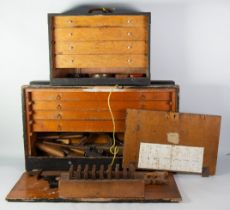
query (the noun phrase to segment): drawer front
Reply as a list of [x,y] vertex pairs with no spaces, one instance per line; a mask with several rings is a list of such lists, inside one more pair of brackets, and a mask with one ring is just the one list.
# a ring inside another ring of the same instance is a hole
[[54,29],[54,37],[55,41],[70,41],[68,42],[75,41],[104,41],[118,40],[118,41],[122,40],[129,41],[131,40],[142,41],[147,39],[147,32],[145,28],[118,28],[120,27],[112,28],[108,28],[103,28],[66,28]]
[[84,27],[99,27],[112,26],[133,27],[133,26],[138,27],[145,27],[147,21],[147,17],[145,16],[139,15],[137,16],[131,15],[117,16],[109,15],[104,16],[99,15],[95,16],[57,16],[53,17],[53,19],[54,27],[58,28],[79,27],[77,26]]
[[[39,121],[39,120],[34,122],[32,127],[33,131],[38,132],[60,132],[58,131],[67,132],[111,132],[113,127],[112,122],[111,120],[105,120],[101,121],[97,120],[91,120],[83,121],[79,120],[69,121],[64,120],[60,121],[44,120]],[[119,120],[115,121],[116,125],[116,131],[119,132],[124,132],[125,125],[125,121],[123,120],[117,121]]]
[[[34,110],[33,115],[33,119],[36,120],[77,120],[75,119],[82,120],[111,120],[111,116],[109,111],[105,110],[96,111],[94,110],[90,110],[84,111],[86,110],[69,111],[63,110],[65,111],[47,110]],[[115,120],[125,120],[125,115],[127,114],[123,111],[113,111],[113,115]]]
[[57,55],[64,55],[62,54],[68,55],[77,54],[75,55],[90,54],[98,54],[96,55],[105,54],[140,54],[144,55],[147,54],[147,49],[146,42],[144,41],[99,41],[93,42],[87,41],[85,42],[56,42],[56,44],[54,44],[54,53]]
[[[33,105],[33,110],[55,110],[59,111],[64,110],[72,111],[83,110],[90,110],[101,111],[108,110],[108,105],[106,101],[79,101],[75,102],[71,101],[67,102],[56,102],[38,101],[40,102],[35,102]],[[125,110],[128,106],[128,108],[137,109],[154,109],[158,110],[162,108],[162,109],[167,110],[169,109],[170,105],[168,101],[118,101],[114,101],[112,102],[111,103],[111,109],[115,111]]]
[[144,55],[56,55],[55,58],[55,67],[58,68],[75,68],[76,66],[79,68],[113,68],[118,67],[116,68],[129,67],[142,68],[146,68],[147,64],[147,57]]
[[[30,107],[31,119],[30,123],[33,131],[36,132],[53,132],[57,131],[70,132],[112,132],[112,122],[107,101],[109,92],[85,92],[80,90],[62,89],[48,89],[40,90],[30,90],[30,102],[28,102]],[[137,90],[123,91],[114,91],[111,96],[110,101],[111,108],[113,112],[116,125],[116,132],[124,132],[125,126],[125,121],[126,109],[131,108],[138,109],[155,110],[164,111],[175,110],[176,106],[175,107],[176,100],[175,89],[170,90],[170,89],[158,91],[145,90],[142,92]]]
[[[44,90],[34,90],[31,92],[31,96],[33,101],[96,101],[107,101],[108,95],[109,95],[109,91],[105,92],[100,92],[100,89],[98,89],[98,92],[94,91],[81,91],[79,88],[79,91],[75,89],[75,91],[69,90],[60,89],[56,90],[54,89],[48,90],[50,89]],[[155,90],[141,89],[143,90],[137,89],[134,90],[130,89],[126,89],[128,90],[117,92],[113,91],[110,100],[113,101],[137,101],[142,100],[147,101],[151,100],[164,101],[170,101],[171,99],[171,93],[175,91],[171,90]]]

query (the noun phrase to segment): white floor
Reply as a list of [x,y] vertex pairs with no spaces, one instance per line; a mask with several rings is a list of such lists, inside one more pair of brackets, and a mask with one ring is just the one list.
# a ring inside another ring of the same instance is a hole
[[2,157],[0,159],[0,210],[19,209],[27,210],[28,209],[33,210],[37,209],[41,210],[50,209],[61,209],[65,208],[69,210],[76,209],[84,209],[105,210],[119,209],[120,210],[127,210],[127,208],[134,209],[155,209],[159,210],[164,209],[170,210],[179,209],[188,209],[195,210],[206,209],[210,210],[215,209],[215,210],[219,209],[223,210],[226,209],[230,209],[230,155],[224,154],[219,154],[217,171],[217,175],[212,177],[204,178],[198,175],[176,174],[176,180],[183,199],[182,203],[110,203],[37,203],[15,202],[9,202],[5,201],[5,197],[16,182],[24,170],[24,161],[22,157],[18,158]]

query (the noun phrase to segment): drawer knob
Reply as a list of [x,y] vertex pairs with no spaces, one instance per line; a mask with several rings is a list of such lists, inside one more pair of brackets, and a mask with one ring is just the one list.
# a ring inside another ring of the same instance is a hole
[[62,109],[61,104],[58,104],[57,106],[57,110],[61,110]]
[[57,117],[57,119],[60,119],[58,120],[62,119],[62,115],[60,114],[58,114]]
[[128,49],[132,49],[132,45],[128,45],[127,49],[128,47]]
[[69,33],[69,36],[73,36],[73,33]]
[[71,46],[69,47],[71,51],[72,50],[74,49],[74,46]]
[[56,100],[61,100],[61,95],[58,94],[56,98]]
[[61,131],[62,130],[62,126],[59,124],[58,123],[57,130]]
[[132,63],[132,59],[128,59],[128,63]]
[[69,22],[70,24],[74,22],[72,20],[68,20],[68,24]]
[[129,24],[133,22],[132,19],[128,19],[127,23],[129,23]]
[[132,32],[128,32],[127,35],[130,36],[132,35]]
[[74,59],[72,59],[71,62],[74,63]]

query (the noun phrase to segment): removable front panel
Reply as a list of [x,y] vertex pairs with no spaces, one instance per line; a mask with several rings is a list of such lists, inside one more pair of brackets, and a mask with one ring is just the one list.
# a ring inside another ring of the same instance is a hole
[[[164,112],[141,110],[135,110],[131,109],[127,111],[125,138],[124,139],[124,156],[123,163],[125,167],[130,163],[134,163],[138,166],[138,160],[145,158],[146,162],[142,160],[139,164],[140,168],[157,169],[165,169],[169,170],[200,173],[204,176],[214,175],[216,170],[217,157],[220,131],[221,117],[214,115],[194,114],[186,113]],[[147,147],[139,147],[142,143]]]

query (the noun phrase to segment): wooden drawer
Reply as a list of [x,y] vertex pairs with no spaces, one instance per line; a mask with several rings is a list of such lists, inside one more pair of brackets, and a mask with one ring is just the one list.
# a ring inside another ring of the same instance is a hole
[[75,55],[89,54],[87,55],[94,54],[143,54],[143,55],[147,54],[147,49],[146,42],[144,41],[128,41],[130,42],[124,41],[100,41],[94,42],[90,41],[82,42],[79,41],[75,42],[57,42],[54,46],[54,50],[56,55],[64,55],[62,54],[68,55],[77,54]]
[[124,68],[128,66],[130,67],[141,68],[145,68],[147,64],[147,57],[143,55],[56,55],[55,58],[55,62],[56,68],[73,68],[78,65],[78,68],[116,68],[114,67],[120,68]]
[[[59,111],[63,110],[74,111],[81,110],[79,111],[86,110],[90,110],[101,111],[108,110],[108,105],[106,101],[101,101],[103,102],[97,101],[77,101],[59,102],[55,102],[39,101],[34,103],[32,107],[33,110],[55,110]],[[128,108],[137,109],[154,109],[158,110],[160,109],[167,110],[169,109],[171,105],[170,101],[114,101],[112,102],[111,103],[111,109],[115,111],[125,110],[128,106]]]
[[[71,89],[66,89],[62,88],[54,89],[56,88],[48,89],[34,89],[30,92],[32,101],[54,101],[52,100],[59,101],[93,101],[98,100],[103,101],[107,101],[108,96],[110,88],[108,88],[103,91],[102,92],[100,87],[96,87],[98,91],[94,91],[94,88],[85,89],[81,88],[77,88]],[[130,89],[126,88],[127,89],[121,89],[117,91],[113,91],[112,95],[111,96],[111,101],[122,101],[127,100],[125,101],[149,100],[153,100],[170,101],[172,96],[170,95],[174,92],[172,89],[168,89],[138,88],[139,89],[135,88]]]
[[[110,120],[63,120],[59,121],[55,120],[38,120],[34,122],[32,126],[32,130],[35,132],[96,132],[111,132],[112,125],[112,121]],[[115,120],[116,126],[116,132],[124,132],[125,122],[124,120],[117,120],[116,122]]]
[[108,41],[119,40],[117,41],[123,40],[128,41],[133,40],[140,41],[147,40],[147,32],[145,28],[115,28],[89,28],[85,27],[87,28],[66,28],[54,29],[54,38],[57,42],[60,41],[66,41],[70,42],[75,41]]
[[115,15],[112,15],[108,16],[57,16],[53,17],[53,19],[54,27],[58,28],[81,27],[99,27],[112,26],[133,27],[133,26],[138,27],[145,27],[147,23],[147,20],[145,16],[139,15],[133,16],[135,15],[121,15],[119,16]]
[[[94,110],[79,110],[75,111],[71,110],[69,111],[63,110],[65,111],[45,110],[34,110],[33,113],[33,120],[77,120],[75,119],[82,120],[111,120],[111,116],[108,110],[102,110],[98,111]],[[114,119],[117,120],[124,120],[126,115],[125,112],[121,111],[113,111]]]

